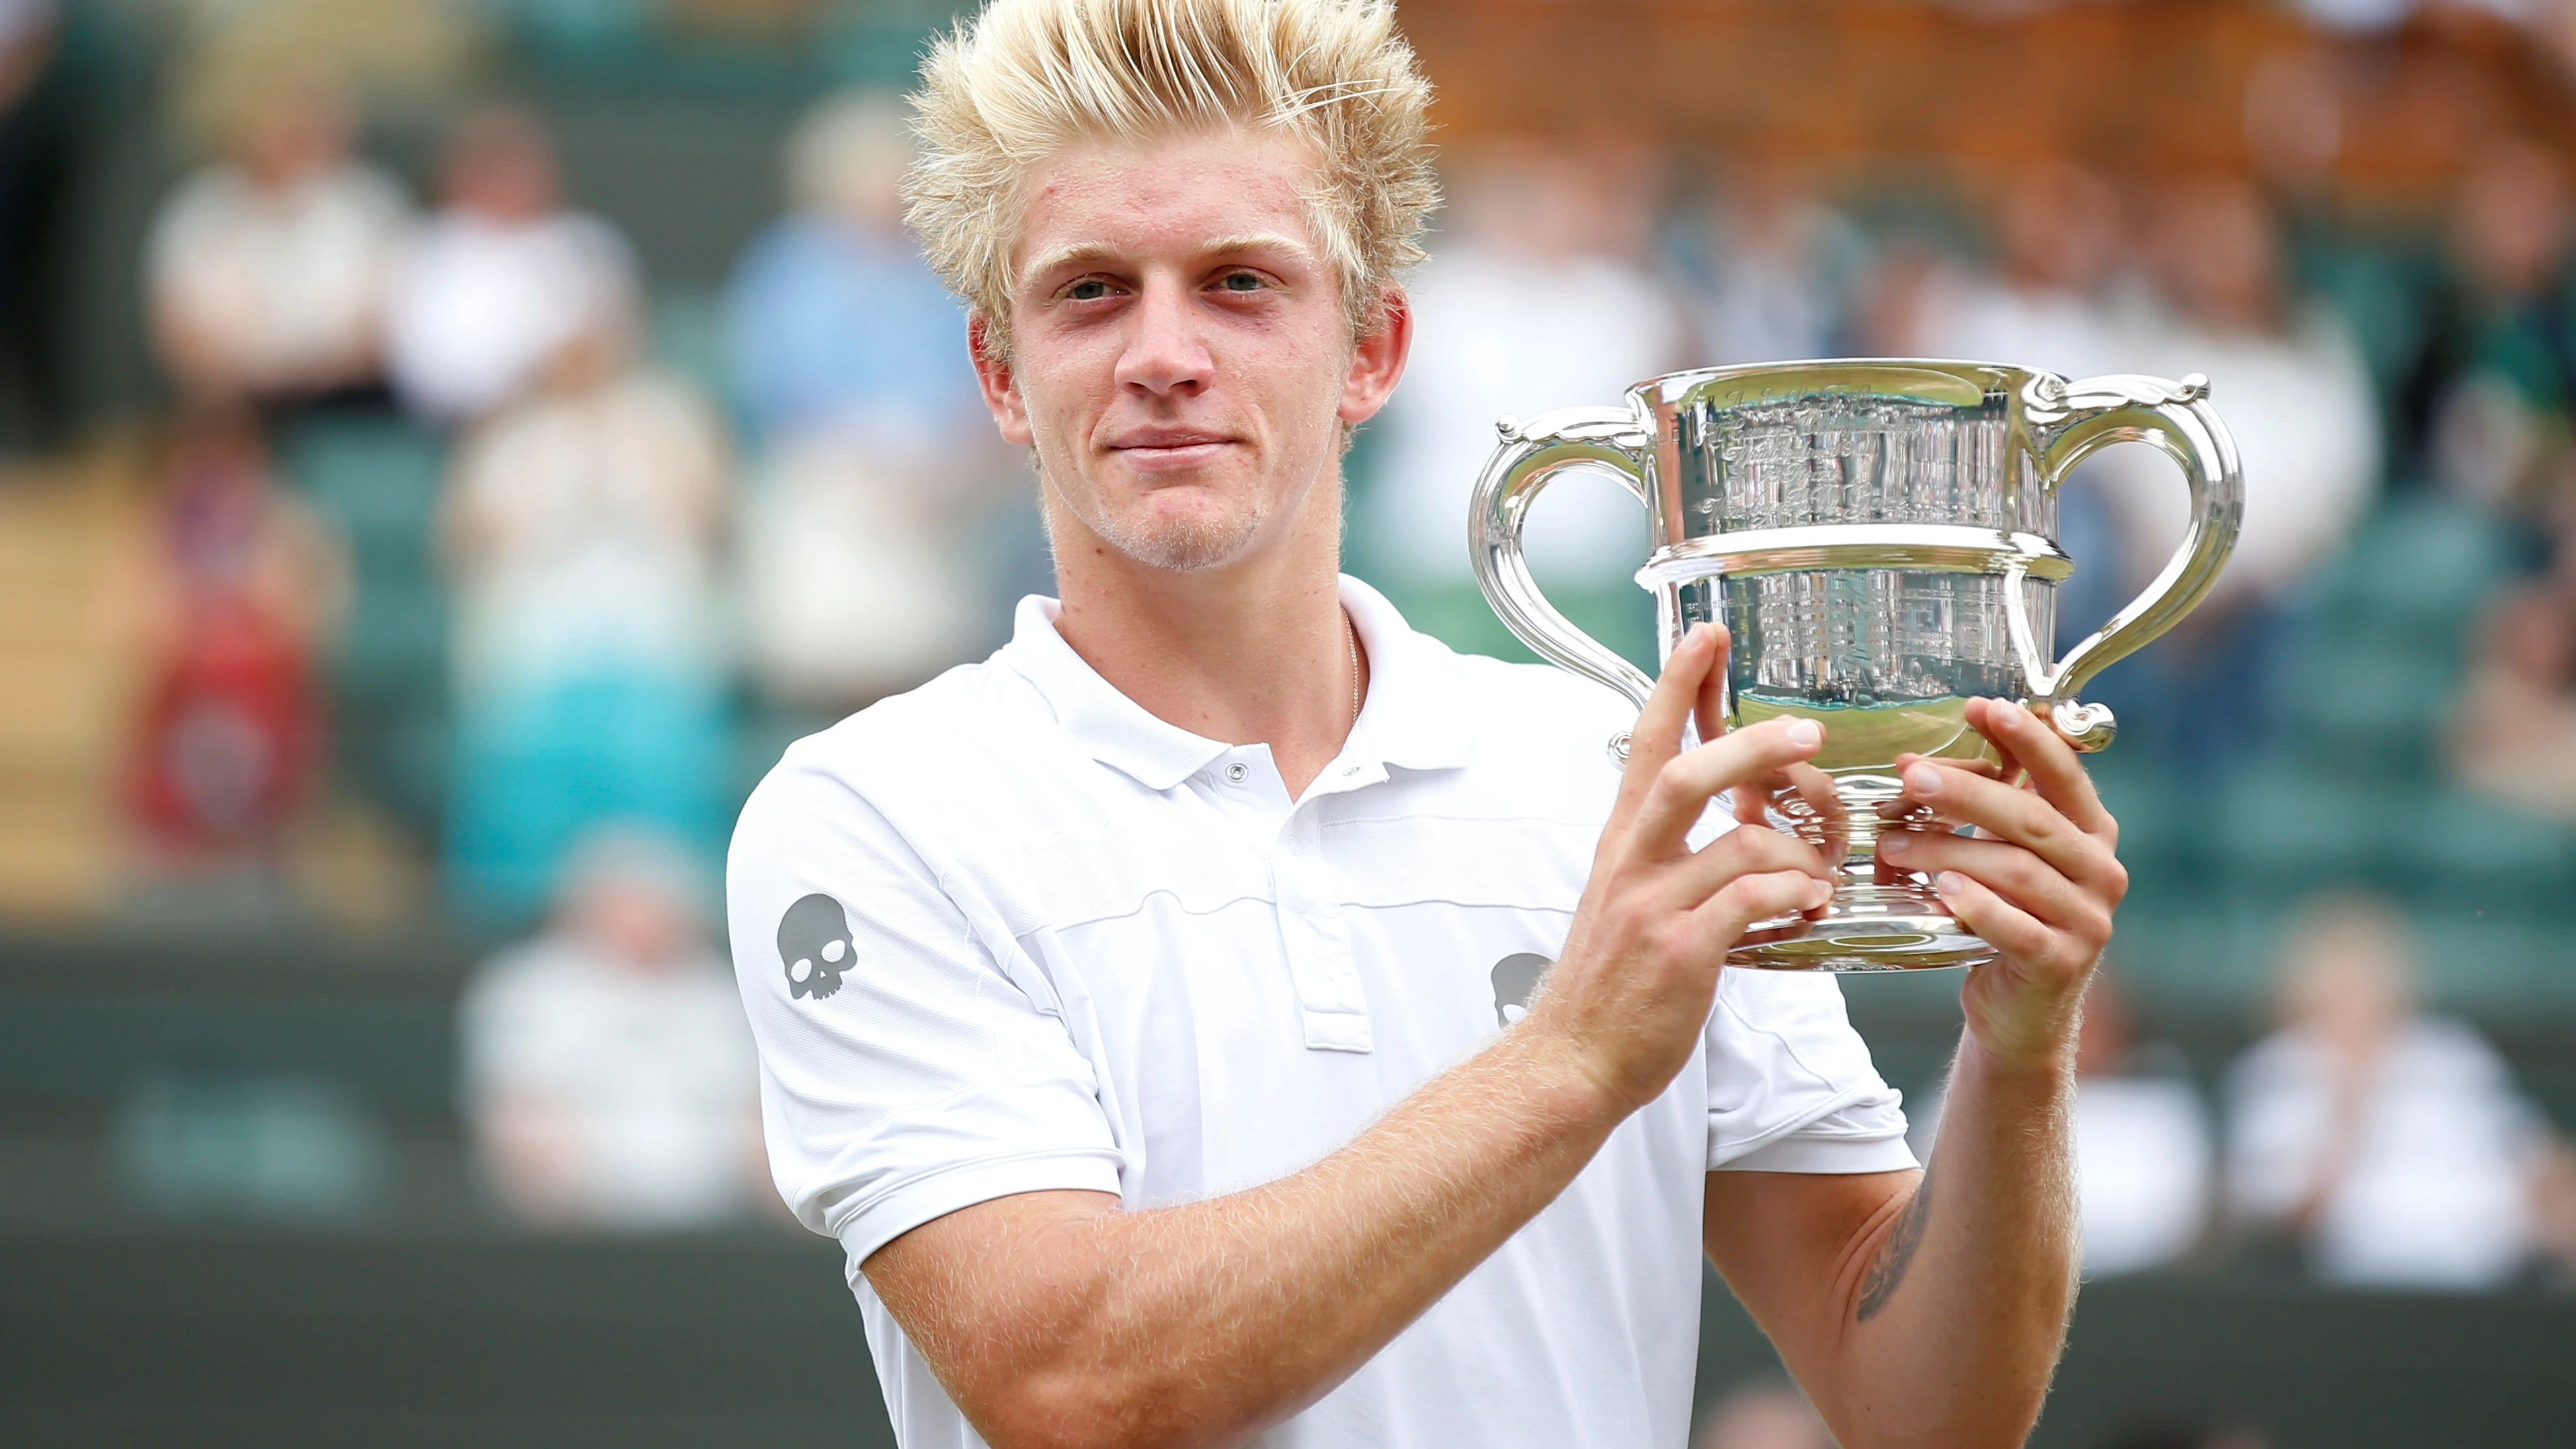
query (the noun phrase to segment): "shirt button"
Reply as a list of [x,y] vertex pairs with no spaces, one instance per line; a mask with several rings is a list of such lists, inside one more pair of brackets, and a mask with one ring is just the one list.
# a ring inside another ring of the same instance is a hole
[[1248,768],[1244,763],[1237,762],[1228,765],[1225,769],[1224,774],[1226,779],[1229,783],[1240,784],[1248,777]]
[[1286,843],[1285,848],[1287,853],[1292,856],[1301,856],[1303,852],[1302,842],[1292,837]]

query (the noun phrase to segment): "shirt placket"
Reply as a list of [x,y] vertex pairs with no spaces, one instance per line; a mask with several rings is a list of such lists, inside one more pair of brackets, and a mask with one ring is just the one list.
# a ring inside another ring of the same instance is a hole
[[1368,1053],[1373,1047],[1367,1006],[1331,868],[1322,855],[1319,815],[1312,800],[1291,811],[1280,827],[1273,853],[1274,888],[1283,949],[1300,1007],[1304,1044],[1311,1050]]

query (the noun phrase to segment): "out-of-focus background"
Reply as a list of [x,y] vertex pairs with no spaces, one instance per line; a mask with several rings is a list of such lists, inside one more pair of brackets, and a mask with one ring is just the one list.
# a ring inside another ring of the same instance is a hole
[[[1050,586],[1025,463],[995,441],[974,397],[957,314],[895,222],[903,86],[945,0],[0,0],[0,1421],[11,1444],[870,1444],[886,1430],[836,1249],[786,1224],[760,1164],[747,1042],[716,930],[716,874],[734,808],[787,741],[998,644],[1015,597]],[[2207,373],[2247,465],[2245,540],[2219,593],[2174,636],[2099,681],[2124,733],[2097,765],[2136,883],[2086,1034],[2079,1119],[2089,1282],[2041,1446],[2564,1445],[2576,1415],[2576,407],[2576,7],[2561,0],[1803,0],[1406,0],[1401,15],[1439,89],[1449,199],[1414,289],[1422,328],[1409,380],[1352,456],[1351,567],[1457,645],[1516,655],[1464,573],[1463,502],[1499,415],[1598,401],[1670,367],[1840,354],[1965,356],[2090,372]],[[2181,518],[2170,466],[2117,449],[2069,485],[2067,634],[2089,630],[2159,568]],[[1608,487],[1568,483],[1532,526],[1539,574],[1576,618],[1643,658],[1642,525]],[[1701,1348],[1707,1449],[1811,1449],[1826,1442],[1742,1313],[1713,1289]],[[1954,976],[1848,982],[1852,1010],[1928,1135],[1957,1018]]]

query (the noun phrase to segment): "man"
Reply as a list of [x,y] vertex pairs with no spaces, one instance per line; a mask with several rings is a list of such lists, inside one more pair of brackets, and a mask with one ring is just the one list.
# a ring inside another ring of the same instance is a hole
[[[1985,838],[1922,838],[1906,855],[2007,958],[1975,973],[1932,1186],[1901,1146],[1902,1121],[1827,979],[1720,970],[1746,923],[1823,901],[1825,863],[1758,824],[1691,848],[1716,792],[1804,767],[1820,732],[1783,721],[1681,748],[1694,709],[1710,724],[1725,639],[1703,629],[1676,650],[1644,716],[1559,673],[1450,655],[1337,570],[1342,441],[1396,386],[1411,327],[1394,278],[1430,200],[1419,75],[1374,0],[999,0],[931,56],[912,214],[934,262],[965,297],[984,394],[1005,437],[1034,450],[1063,599],[1024,601],[1009,647],[794,747],[746,808],[730,868],[736,963],[764,1058],[764,1110],[781,1191],[806,1224],[843,1240],[898,1436],[923,1445],[1668,1445],[1686,1441],[1701,1251],[1714,1260],[1847,1445],[2017,1445],[2035,1416],[2062,1330],[2075,1261],[2066,1123],[2076,1002],[2123,886],[2105,816],[2069,751],[2023,710],[1977,705],[1973,720],[2033,774],[2037,790],[1915,761],[1909,794]],[[1615,774],[1602,745],[1633,722],[1631,760]]]

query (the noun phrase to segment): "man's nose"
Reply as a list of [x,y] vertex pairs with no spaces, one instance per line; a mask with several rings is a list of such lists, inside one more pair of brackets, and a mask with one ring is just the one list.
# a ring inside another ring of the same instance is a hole
[[1124,388],[1134,388],[1156,396],[1193,393],[1208,384],[1214,361],[1198,328],[1187,285],[1155,278],[1145,284],[1118,367],[1117,382]]

